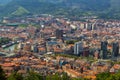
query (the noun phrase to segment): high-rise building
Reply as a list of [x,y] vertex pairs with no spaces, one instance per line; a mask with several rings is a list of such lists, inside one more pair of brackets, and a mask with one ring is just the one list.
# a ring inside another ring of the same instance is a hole
[[57,29],[56,32],[56,38],[58,39],[62,39],[63,37],[63,30]]
[[75,43],[74,48],[74,54],[77,55],[82,55],[83,51],[83,42],[80,41],[80,42]]
[[108,58],[107,57],[107,46],[108,42],[106,41],[102,41],[101,44],[101,57],[104,59]]
[[90,31],[91,29],[92,31],[92,23],[88,23],[86,29]]
[[40,38],[44,38],[45,36],[45,35],[42,31],[40,34]]
[[31,48],[31,52],[32,50],[35,54],[36,53],[38,52],[38,48],[37,45],[32,45]]
[[96,30],[97,28],[97,24],[92,24],[92,30]]
[[112,47],[112,55],[113,57],[117,57],[119,54],[119,43],[117,42],[113,42]]

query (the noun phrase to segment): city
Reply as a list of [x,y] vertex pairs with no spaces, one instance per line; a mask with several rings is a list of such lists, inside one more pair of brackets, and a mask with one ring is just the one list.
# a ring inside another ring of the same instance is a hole
[[[36,72],[44,75],[59,73],[66,72],[69,76],[74,77],[81,77],[91,79],[89,78],[95,79],[97,74],[101,73],[102,72],[108,71],[111,73],[115,73],[119,71],[120,67],[119,61],[120,61],[119,51],[120,37],[120,21],[118,20],[113,20],[93,19],[95,18],[88,19],[84,19],[87,20],[83,22],[81,21],[72,21],[66,18],[56,17],[54,17],[50,15],[40,15],[35,17],[31,16],[23,19],[19,18],[15,19],[4,18],[0,27],[1,45],[1,57],[0,64],[5,71],[7,75],[10,75],[13,71],[17,71],[18,73],[25,74],[29,71],[32,70]],[[7,40],[3,45],[2,43],[2,39],[5,39],[3,38],[7,38],[10,40]],[[23,25],[27,25],[28,26],[23,26]]]
[[120,0],[0,0],[0,80],[120,80],[120,7],[119,9]]

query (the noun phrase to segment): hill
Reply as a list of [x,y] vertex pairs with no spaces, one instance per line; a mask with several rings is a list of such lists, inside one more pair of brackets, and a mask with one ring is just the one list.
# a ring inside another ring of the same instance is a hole
[[[120,2],[119,0],[12,0],[12,1],[7,4],[7,5],[0,7],[0,12],[3,12],[1,13],[0,14],[2,16],[7,16],[5,15],[11,16],[14,12],[18,14],[19,12],[23,12],[18,8],[21,7],[25,9],[26,10],[21,9],[27,13],[35,14],[46,13],[56,15],[74,16],[81,16],[94,15],[104,18],[120,18],[119,14],[120,10],[119,6]],[[17,10],[18,9],[20,10]]]
[[19,16],[31,13],[29,11],[22,7],[18,7],[18,9],[14,12],[11,14],[14,16]]

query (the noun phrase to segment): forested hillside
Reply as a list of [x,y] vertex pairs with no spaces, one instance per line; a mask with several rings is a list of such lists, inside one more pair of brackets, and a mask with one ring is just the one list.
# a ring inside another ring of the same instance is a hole
[[[120,0],[15,0],[9,1],[11,0],[4,0],[9,3],[5,5],[2,5],[0,8],[0,12],[3,12],[1,13],[0,14],[0,16],[11,16],[18,15],[18,12],[20,17],[20,15],[31,14],[37,14],[44,13],[56,15],[74,16],[86,16],[93,15],[104,18],[118,18],[118,19],[120,18],[119,13],[120,13],[120,9],[119,4],[120,4]],[[0,1],[0,2],[4,2],[5,1]],[[23,9],[20,9],[21,8]]]

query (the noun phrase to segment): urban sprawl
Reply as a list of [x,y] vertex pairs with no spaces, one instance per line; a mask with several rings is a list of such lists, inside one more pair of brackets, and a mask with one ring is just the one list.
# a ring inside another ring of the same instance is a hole
[[66,73],[71,77],[73,77],[78,78],[76,77],[90,78],[95,79],[97,74],[108,71],[111,73],[115,73],[119,71],[120,69],[120,63],[119,65],[120,58],[119,53],[120,47],[119,49],[120,41],[120,20],[111,20],[97,19],[93,17],[89,17],[81,18],[85,20],[72,20],[67,18],[61,17],[56,17],[49,15],[34,15],[36,16],[16,17],[13,18],[9,17],[5,17],[1,19],[0,28],[0,64],[7,75],[10,75],[13,71],[17,71],[18,73],[25,74],[29,71],[32,70],[43,75],[45,75],[65,72]]

